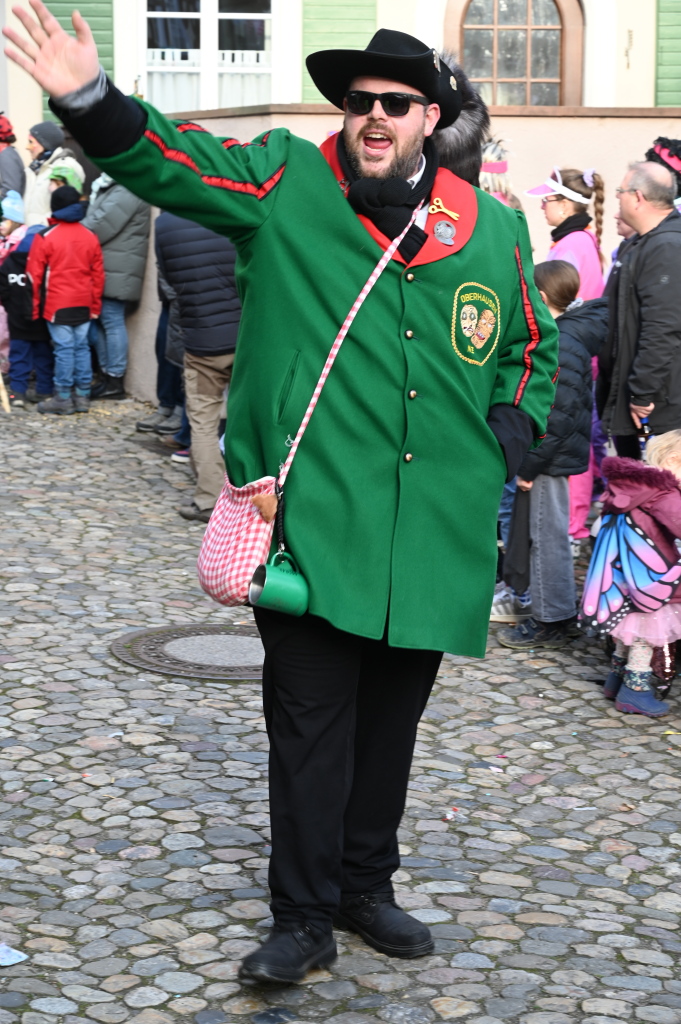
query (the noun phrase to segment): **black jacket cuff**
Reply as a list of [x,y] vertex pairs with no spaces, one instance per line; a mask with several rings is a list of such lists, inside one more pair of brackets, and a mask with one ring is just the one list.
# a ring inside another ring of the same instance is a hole
[[108,88],[104,97],[83,113],[73,113],[60,106],[53,100],[48,101],[50,108],[81,145],[92,159],[116,156],[131,149],[139,140],[145,131],[147,120],[146,110],[131,97],[127,97],[108,80]]
[[534,439],[534,427],[531,418],[523,411],[514,406],[503,404],[491,406],[487,419],[487,424],[494,434],[503,451],[507,467],[507,474],[506,481],[510,482],[516,475],[521,464]]

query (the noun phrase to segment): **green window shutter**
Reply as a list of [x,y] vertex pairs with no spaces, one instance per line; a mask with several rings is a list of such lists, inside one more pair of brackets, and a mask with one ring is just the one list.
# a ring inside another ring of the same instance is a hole
[[681,106],[681,0],[658,0],[657,23],[656,106]]
[[[67,31],[73,33],[71,21],[71,14],[74,8],[77,8],[90,25],[97,45],[101,63],[108,75],[113,76],[113,0],[84,0],[77,4],[70,0],[48,0],[50,11]],[[47,97],[44,97],[44,110],[46,118],[55,119],[47,105]]]
[[[303,59],[316,50],[340,48],[364,49],[376,30],[376,0],[352,0],[346,3],[340,3],[336,0],[304,0],[303,9]],[[326,102],[314,85],[305,67],[303,67],[303,102]]]

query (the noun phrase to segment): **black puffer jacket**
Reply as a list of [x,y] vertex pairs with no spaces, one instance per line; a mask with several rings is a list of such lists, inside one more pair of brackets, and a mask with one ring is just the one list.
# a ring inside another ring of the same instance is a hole
[[25,236],[16,248],[6,258],[0,267],[0,300],[7,313],[9,334],[10,338],[28,341],[49,341],[50,335],[45,320],[41,318],[33,320],[33,292],[26,270],[29,253],[36,234],[44,230],[42,224],[29,227]]
[[600,371],[597,389],[597,400],[604,428],[616,436],[632,435],[637,432],[628,408],[630,402],[643,406],[654,403],[655,407],[648,418],[653,434],[681,428],[681,294],[679,288],[681,272],[681,219],[674,209],[656,228],[641,236],[634,236],[618,254],[619,272],[610,290],[610,328],[608,340],[599,359]]
[[589,463],[593,394],[592,357],[597,355],[606,338],[608,319],[608,299],[601,298],[588,301],[557,318],[556,323],[559,329],[559,374],[554,405],[549,418],[546,437],[540,446],[527,454],[518,472],[521,479],[532,480],[541,474],[557,477],[576,475],[586,471]]
[[186,350],[196,355],[205,356],[221,355],[235,350],[241,311],[241,305],[235,285],[236,250],[229,240],[193,222],[163,211],[155,222],[155,242],[157,261],[163,276],[174,292]]

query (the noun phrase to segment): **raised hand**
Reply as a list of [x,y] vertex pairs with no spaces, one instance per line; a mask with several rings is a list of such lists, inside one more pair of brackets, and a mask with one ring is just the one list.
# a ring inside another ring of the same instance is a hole
[[21,22],[26,31],[25,35],[8,26],[2,29],[3,33],[19,50],[7,46],[5,54],[30,74],[51,97],[58,98],[94,80],[99,74],[99,62],[96,45],[89,26],[77,10],[72,13],[72,23],[76,34],[75,38],[66,32],[41,0],[28,0],[38,19],[33,18],[21,7],[13,7],[13,12]]

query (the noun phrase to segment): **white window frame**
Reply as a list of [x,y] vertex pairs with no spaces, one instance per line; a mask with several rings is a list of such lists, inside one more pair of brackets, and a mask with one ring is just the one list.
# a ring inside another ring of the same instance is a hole
[[[165,12],[147,11],[147,0],[138,0],[138,64],[143,70],[139,76],[139,89],[143,96],[148,97],[148,72],[181,73],[195,74],[199,80],[199,110],[210,110],[218,108],[219,74],[266,74],[273,80],[274,62],[270,53],[270,61],[251,64],[242,63],[227,67],[223,64],[218,46],[218,22],[224,20],[270,20],[270,45],[274,50],[274,41],[277,35],[277,22],[285,17],[284,4],[279,0],[272,0],[270,14],[220,13],[218,0],[201,0],[199,12]],[[198,62],[193,64],[188,62],[165,63],[161,66],[149,62],[147,43],[147,17],[162,18],[180,17],[200,21],[200,48]]]

